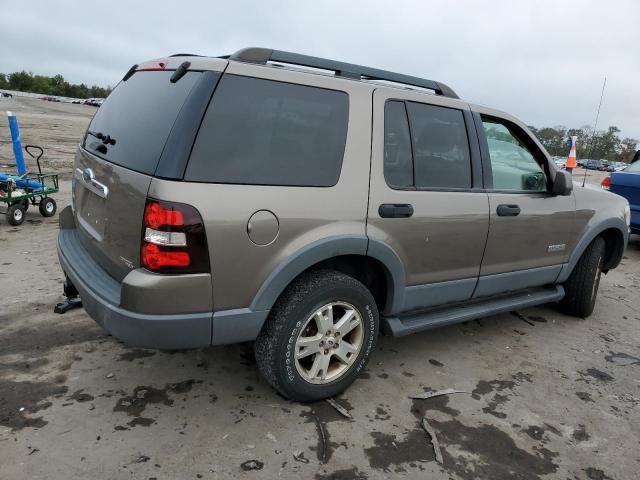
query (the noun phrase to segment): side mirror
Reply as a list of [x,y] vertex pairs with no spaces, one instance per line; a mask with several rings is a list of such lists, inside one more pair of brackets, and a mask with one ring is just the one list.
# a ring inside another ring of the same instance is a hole
[[573,184],[572,175],[568,172],[564,170],[560,170],[556,172],[555,180],[553,181],[552,192],[555,195],[567,196],[570,195],[573,189]]

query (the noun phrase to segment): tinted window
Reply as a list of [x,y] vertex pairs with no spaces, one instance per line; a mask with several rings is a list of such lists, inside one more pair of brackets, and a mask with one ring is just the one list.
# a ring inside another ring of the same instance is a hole
[[546,191],[546,176],[543,169],[536,160],[531,150],[527,147],[525,133],[520,131],[516,127],[505,122],[489,118],[483,118],[483,125],[487,139],[491,163],[493,188],[497,190],[530,191]]
[[387,184],[392,187],[400,188],[413,187],[413,167],[410,132],[404,102],[394,101],[390,101],[385,104],[384,137],[384,173]]
[[348,109],[348,96],[344,92],[225,74],[219,83],[196,140],[185,176],[185,180],[224,183],[301,186],[332,186],[337,183],[342,165],[347,131]]
[[470,188],[472,184],[471,179],[471,163],[468,140],[462,111],[448,108],[411,102],[406,102],[409,115],[413,147],[415,183],[416,187],[439,188]]
[[202,74],[197,72],[188,72],[176,84],[169,81],[173,71],[160,72],[156,71],[144,71],[136,73],[125,82],[121,82],[108,97],[102,106],[97,111],[89,127],[89,131],[110,136],[116,143],[105,147],[102,142],[90,134],[85,137],[84,148],[108,161],[127,168],[148,174],[154,173],[166,141],[180,109],[195,83],[200,79]]

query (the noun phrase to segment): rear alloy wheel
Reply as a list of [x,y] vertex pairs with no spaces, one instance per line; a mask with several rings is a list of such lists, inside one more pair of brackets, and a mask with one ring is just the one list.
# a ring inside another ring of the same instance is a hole
[[284,396],[292,400],[307,402],[331,397],[341,392],[351,384],[366,365],[377,339],[379,318],[377,307],[372,295],[364,285],[355,279],[339,272],[330,270],[318,270],[303,274],[288,287],[275,304],[255,344],[255,354],[259,369],[267,381]]
[[325,384],[337,380],[349,370],[356,358],[362,347],[363,333],[363,328],[361,315],[354,306],[341,302],[332,302],[315,311],[304,324],[296,340],[294,356],[297,372],[308,382],[314,384]]
[[561,303],[561,307],[564,312],[570,315],[582,318],[590,316],[594,309],[596,298],[601,276],[606,244],[603,238],[597,236],[587,248],[581,257],[568,279],[564,284],[565,292],[565,296]]
[[51,217],[56,214],[57,206],[55,200],[49,197],[45,197],[40,201],[39,208],[41,215],[45,217]]
[[23,203],[16,203],[11,205],[8,210],[6,215],[8,223],[14,226],[20,226],[24,221],[26,212]]

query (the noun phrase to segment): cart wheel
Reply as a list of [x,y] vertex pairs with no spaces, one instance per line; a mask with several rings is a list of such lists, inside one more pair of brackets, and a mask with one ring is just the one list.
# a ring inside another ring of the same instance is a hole
[[47,197],[40,201],[39,205],[39,209],[42,216],[47,217],[52,217],[56,212],[57,206],[55,200],[51,198]]
[[14,226],[20,225],[24,222],[25,216],[25,211],[24,207],[22,203],[16,203],[11,205],[8,210],[6,215],[8,223]]

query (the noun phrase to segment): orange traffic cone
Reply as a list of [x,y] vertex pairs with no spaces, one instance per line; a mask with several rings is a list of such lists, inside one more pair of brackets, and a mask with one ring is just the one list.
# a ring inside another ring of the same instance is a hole
[[565,165],[566,170],[570,172],[577,167],[576,144],[577,136],[571,136],[571,146],[568,158]]

